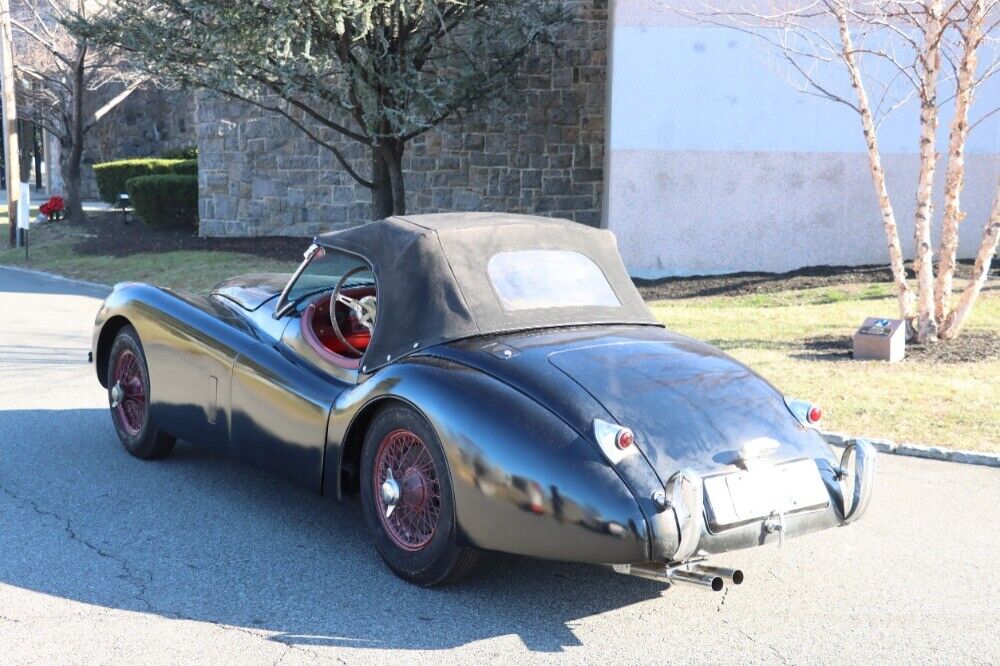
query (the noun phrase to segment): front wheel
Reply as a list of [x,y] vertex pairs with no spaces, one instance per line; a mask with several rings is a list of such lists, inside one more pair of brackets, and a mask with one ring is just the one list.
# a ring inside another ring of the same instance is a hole
[[175,438],[155,427],[150,418],[150,386],[148,368],[143,350],[138,335],[133,327],[125,326],[119,331],[111,348],[107,370],[108,399],[113,422],[120,440],[128,452],[141,459],[155,459],[166,455],[174,448]]
[[429,586],[457,581],[471,569],[477,558],[476,551],[458,545],[455,524],[454,498],[443,451],[433,430],[422,417],[409,407],[393,406],[376,414],[366,434],[361,463],[361,496],[366,524],[380,555],[394,573],[413,584]]

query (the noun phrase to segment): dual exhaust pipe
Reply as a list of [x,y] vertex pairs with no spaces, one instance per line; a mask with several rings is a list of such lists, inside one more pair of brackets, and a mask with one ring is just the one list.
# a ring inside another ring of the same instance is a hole
[[613,565],[613,569],[619,573],[672,584],[688,584],[708,589],[717,592],[722,590],[727,580],[734,585],[740,585],[744,580],[744,573],[740,570],[713,566],[700,563],[690,563],[673,566],[651,563],[637,564]]

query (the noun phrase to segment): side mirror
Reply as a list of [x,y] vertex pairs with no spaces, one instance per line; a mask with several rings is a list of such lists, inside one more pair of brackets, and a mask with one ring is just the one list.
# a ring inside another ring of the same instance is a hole
[[853,440],[845,448],[838,473],[841,487],[842,506],[840,508],[842,524],[846,525],[855,521],[863,515],[869,504],[874,483],[877,451],[871,443],[866,440]]

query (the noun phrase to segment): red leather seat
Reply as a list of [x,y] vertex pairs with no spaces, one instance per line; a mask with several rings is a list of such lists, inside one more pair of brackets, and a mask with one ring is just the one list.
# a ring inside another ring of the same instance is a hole
[[[330,320],[330,294],[326,293],[315,300],[302,312],[301,325],[303,334],[309,344],[326,359],[341,367],[356,368],[361,361],[337,337]],[[340,306],[337,311],[338,321],[345,339],[354,347],[363,352],[370,342],[371,335],[348,307]],[[343,294],[356,298],[373,295],[375,289],[369,287],[345,290]]]

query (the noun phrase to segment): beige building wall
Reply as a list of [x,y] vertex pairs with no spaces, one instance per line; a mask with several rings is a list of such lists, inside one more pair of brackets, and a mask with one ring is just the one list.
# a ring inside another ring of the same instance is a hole
[[[805,266],[882,264],[888,261],[886,242],[869,173],[858,117],[845,107],[796,92],[770,65],[761,46],[745,35],[723,28],[706,27],[682,20],[653,1],[617,0],[611,7],[611,41],[606,181],[608,190],[603,223],[617,235],[627,266],[634,275],[647,277],[751,271],[786,271]],[[1000,173],[1000,116],[981,124],[970,139],[964,207],[968,216],[961,230],[960,257],[974,257]],[[907,254],[912,252],[913,203],[917,173],[916,107],[894,113],[880,129],[884,163]],[[981,90],[979,108],[1000,106],[1000,80]],[[939,149],[946,151],[945,121]],[[938,174],[939,197],[943,167]]]

